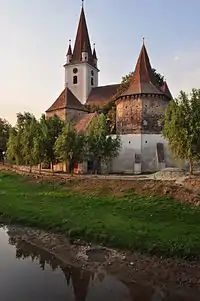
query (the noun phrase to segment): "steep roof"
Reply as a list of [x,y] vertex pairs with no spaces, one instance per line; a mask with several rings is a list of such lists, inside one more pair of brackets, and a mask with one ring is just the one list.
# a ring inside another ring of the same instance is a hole
[[56,110],[65,108],[81,110],[84,110],[84,107],[76,97],[71,91],[68,87],[64,89],[56,100],[52,105],[46,112],[50,112]]
[[67,55],[72,55],[72,51],[71,44],[69,44],[69,46],[68,50]]
[[74,63],[79,62],[82,60],[82,54],[83,50],[87,52],[88,54],[88,62],[93,65],[94,63],[91,46],[88,30],[85,15],[83,6],[82,8],[79,23],[76,38],[73,52],[72,61],[70,62]]
[[93,52],[93,57],[96,61],[97,59],[96,49],[94,47]]
[[145,45],[143,44],[135,69],[135,70],[133,74],[129,88],[122,94],[122,96],[136,94],[163,94],[163,93],[157,85],[156,83],[156,79],[152,70],[150,62]]
[[171,93],[169,89],[166,81],[164,81],[163,86],[162,85],[161,89],[166,96],[171,99],[173,98]]
[[78,132],[82,132],[86,130],[90,124],[93,119],[93,118],[97,116],[97,113],[90,113],[84,116],[80,119],[78,121],[75,126],[75,127],[77,131]]
[[97,106],[97,107],[101,108],[110,102],[112,98],[116,93],[118,88],[119,88],[120,84],[113,84],[115,85],[111,85],[96,87],[92,89],[87,100],[86,104],[91,105]]

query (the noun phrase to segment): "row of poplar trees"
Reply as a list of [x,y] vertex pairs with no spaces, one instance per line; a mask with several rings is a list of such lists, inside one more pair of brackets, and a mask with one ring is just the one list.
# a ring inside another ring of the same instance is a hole
[[121,145],[120,139],[118,136],[112,137],[108,135],[106,116],[102,114],[95,117],[92,121],[86,132],[77,132],[73,124],[66,124],[56,116],[47,119],[44,114],[38,121],[33,114],[27,113],[21,114],[20,112],[17,116],[17,122],[15,127],[9,127],[9,132],[7,136],[7,142],[2,153],[3,146],[1,150],[1,156],[6,158],[10,163],[29,166],[31,171],[31,169],[34,165],[39,165],[41,172],[42,164],[46,162],[50,163],[52,171],[55,163],[60,162],[65,163],[68,173],[73,172],[75,164],[87,160],[91,160],[93,163],[93,172],[96,173],[101,171],[101,163],[108,161],[117,156]]

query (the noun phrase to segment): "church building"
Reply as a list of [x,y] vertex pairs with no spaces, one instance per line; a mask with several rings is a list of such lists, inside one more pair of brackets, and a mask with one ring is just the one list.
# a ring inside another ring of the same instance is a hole
[[[110,163],[109,171],[115,173],[137,173],[155,171],[168,166],[172,166],[172,160],[167,147],[167,143],[161,135],[161,131],[160,118],[169,102],[172,97],[169,89],[165,81],[160,85],[151,66],[146,47],[143,43],[135,69],[133,73],[129,87],[120,95],[115,99],[116,107],[116,134],[120,135],[122,144],[119,156]],[[85,131],[93,119],[97,113],[90,113],[87,108],[89,106],[102,108],[110,102],[116,94],[121,84],[103,86],[99,86],[99,74],[97,54],[94,43],[92,50],[85,16],[84,7],[82,6],[76,37],[73,49],[70,39],[64,67],[65,71],[65,83],[64,88],[60,95],[46,112],[47,117],[57,115],[67,123],[74,122],[77,131]]]

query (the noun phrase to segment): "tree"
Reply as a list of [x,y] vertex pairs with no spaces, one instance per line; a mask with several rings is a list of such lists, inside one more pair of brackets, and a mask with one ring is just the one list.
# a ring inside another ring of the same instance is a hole
[[65,162],[67,172],[69,173],[73,172],[74,168],[74,164],[77,163],[82,162],[84,157],[85,143],[85,135],[82,133],[78,133],[72,124],[68,124],[63,128],[62,132],[57,139],[55,145],[55,154],[57,159]]
[[9,137],[7,146],[7,150],[6,154],[9,161],[18,165],[25,164],[31,164],[32,166],[32,142],[34,135],[34,129],[32,129],[33,125],[34,124],[31,125],[32,122],[36,122],[35,116],[27,112],[23,113],[25,114],[19,113],[17,115],[17,119],[16,126],[11,128],[9,133]]
[[159,87],[163,87],[162,86],[164,82],[164,76],[163,76],[159,73],[156,71],[157,70],[153,68],[152,70],[155,77],[156,82]]
[[37,162],[34,152],[34,141],[37,134],[38,127],[38,123],[35,117],[32,117],[28,122],[24,124],[24,127],[20,134],[21,135],[22,151],[23,158],[25,165],[31,166],[30,167],[30,171],[31,173],[32,166],[38,163]]
[[33,141],[33,152],[34,162],[39,165],[39,168],[41,174],[42,164],[46,159],[47,151],[47,142],[48,138],[47,134],[48,134],[47,128],[45,115],[42,115],[39,121],[40,122],[37,122],[35,130],[35,135]]
[[200,154],[200,95],[200,90],[193,89],[190,95],[187,95],[185,92],[181,91],[178,99],[172,100],[169,104],[165,111],[163,119],[164,127],[163,131],[163,135],[168,141],[170,150],[175,158],[189,160],[190,174],[194,173],[193,172],[193,166],[195,161],[199,160]]
[[44,115],[43,117],[42,126],[43,126],[43,130],[45,138],[45,156],[48,162],[49,161],[51,164],[52,172],[54,171],[53,167],[56,161],[54,150],[54,146],[57,139],[61,133],[64,126],[64,123],[58,116],[54,115],[53,117],[46,119]]
[[23,158],[21,150],[22,147],[21,142],[20,136],[18,131],[16,127],[12,127],[9,132],[9,139],[8,139],[6,155],[7,158],[10,163],[14,163],[18,165],[23,164]]
[[115,139],[110,136],[108,136],[108,128],[106,118],[104,114],[102,114],[94,118],[89,127],[87,133],[87,150],[89,158],[93,161],[93,172],[100,172],[101,167],[101,163],[110,160],[118,155],[121,145],[120,139],[117,135]]
[[4,156],[7,148],[7,144],[9,137],[9,133],[11,126],[5,119],[0,118],[0,162],[4,162]]

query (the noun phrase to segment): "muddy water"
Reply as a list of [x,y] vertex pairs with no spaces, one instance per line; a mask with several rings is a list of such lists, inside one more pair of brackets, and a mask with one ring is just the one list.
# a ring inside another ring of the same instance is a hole
[[147,287],[140,284],[128,283],[122,282],[103,272],[99,273],[93,274],[88,271],[71,266],[67,266],[60,262],[52,255],[26,243],[15,239],[7,227],[0,227],[0,292],[1,300],[6,301],[41,301],[45,300],[52,301],[101,301],[142,301],[194,301],[199,300],[196,297],[177,294],[162,291],[158,288]]

